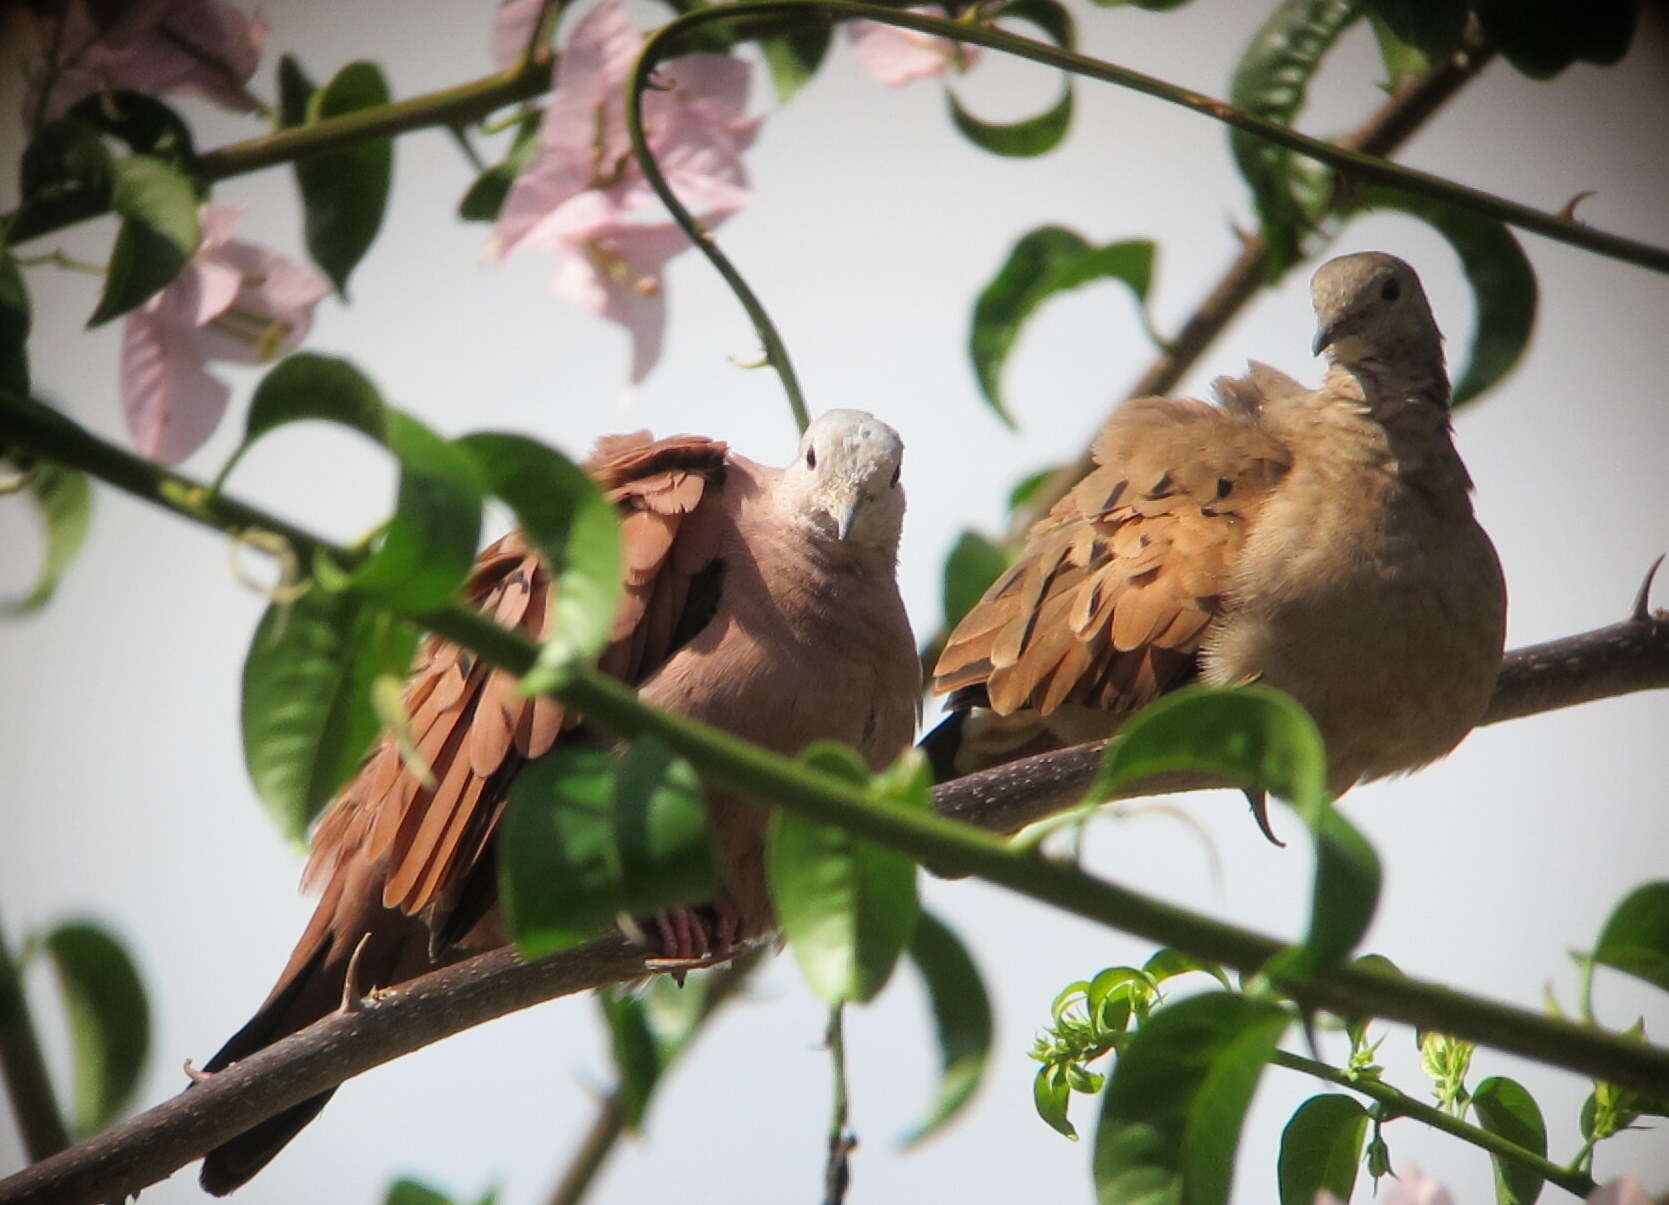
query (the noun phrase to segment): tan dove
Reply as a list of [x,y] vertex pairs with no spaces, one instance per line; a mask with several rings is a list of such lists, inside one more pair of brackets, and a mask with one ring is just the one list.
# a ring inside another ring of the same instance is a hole
[[1217,381],[1221,409],[1196,400],[1135,399],[1120,406],[1094,443],[1095,468],[1030,531],[1023,553],[957,626],[937,664],[935,691],[951,693],[952,716],[924,741],[941,779],[1047,749],[1109,736],[1133,710],[1184,684],[1265,682],[1295,695],[1314,717],[1326,742],[1331,791],[1416,768],[1448,753],[1480,718],[1493,689],[1503,652],[1506,588],[1493,546],[1473,516],[1470,478],[1451,441],[1449,400],[1440,336],[1416,273],[1389,254],[1365,253],[1335,258],[1316,271],[1311,291],[1318,322],[1313,351],[1331,360],[1323,386],[1312,392],[1273,368],[1253,362],[1247,378]]
[[[652,442],[646,433],[604,439],[587,468],[620,511],[626,591],[601,668],[637,688],[644,701],[693,716],[788,755],[822,738],[845,742],[879,770],[907,749],[919,715],[920,667],[894,575],[905,498],[900,484],[901,440],[891,428],[864,412],[841,410],[822,415],[805,433],[794,461],[781,470],[756,464],[703,437],[683,436]],[[253,1019],[206,1065],[217,1071],[336,1009],[357,947],[356,988],[392,985],[450,959],[505,942],[496,906],[495,831],[518,768],[560,743],[602,740],[550,698],[519,699],[513,678],[434,636],[420,648],[404,698],[416,742],[436,786],[424,786],[386,736],[322,817],[303,884],[322,893],[317,909],[278,982]],[[759,936],[774,925],[763,872],[764,810],[712,793],[707,804],[721,867],[720,893],[711,906],[659,918],[660,952],[685,958]],[[467,600],[507,626],[536,638],[550,635],[551,585],[546,567],[514,532],[484,551],[466,589]],[[328,1092],[268,1120],[207,1154],[199,1179],[209,1193],[226,1194],[258,1172],[328,1101]]]

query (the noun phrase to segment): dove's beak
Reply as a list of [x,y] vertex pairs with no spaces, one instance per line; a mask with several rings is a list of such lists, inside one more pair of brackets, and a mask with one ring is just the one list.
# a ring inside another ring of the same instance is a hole
[[1334,343],[1339,333],[1337,323],[1328,323],[1317,328],[1312,345],[1312,355],[1320,355],[1323,351]]
[[844,501],[835,517],[838,539],[844,541],[849,537],[865,498],[861,492],[856,492]]

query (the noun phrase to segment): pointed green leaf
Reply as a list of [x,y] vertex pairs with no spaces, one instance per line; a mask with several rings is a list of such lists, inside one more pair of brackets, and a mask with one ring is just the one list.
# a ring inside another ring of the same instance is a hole
[[1000,381],[1002,368],[1024,323],[1040,305],[1054,295],[1103,279],[1120,280],[1131,288],[1139,305],[1144,307],[1152,276],[1155,248],[1150,240],[1131,240],[1094,247],[1076,232],[1059,226],[1043,226],[1028,233],[1015,243],[1002,267],[976,300],[968,347],[982,391],[989,405],[1008,426],[1015,426],[1003,400]]
[[1055,474],[1059,466],[1050,466],[1035,471],[1023,477],[1011,488],[1007,501],[1007,506],[1011,517],[1022,508],[1028,505],[1036,496],[1045,483]]
[[560,747],[524,767],[512,784],[499,847],[501,896],[510,933],[523,957],[536,958],[592,939],[624,914],[641,916],[711,898],[714,881],[711,847],[695,772],[653,737],[639,739],[623,760],[601,750]]
[[285,127],[301,125],[307,121],[309,103],[316,89],[316,85],[293,55],[285,54],[279,60],[277,72],[280,123]]
[[946,559],[943,572],[943,590],[944,630],[949,631],[954,628],[1008,566],[1008,557],[1000,547],[976,532],[969,530],[962,533]]
[[[1324,56],[1360,13],[1355,0],[1284,0],[1254,36],[1238,64],[1230,91],[1230,103],[1261,118],[1291,126],[1303,107],[1309,83],[1319,70]],[[1267,245],[1264,275],[1272,282],[1301,258],[1300,240],[1331,203],[1332,173],[1314,161],[1237,129],[1230,132],[1231,152],[1252,193]]]
[[1352,1098],[1335,1093],[1313,1096],[1297,1109],[1283,1131],[1278,1159],[1278,1180],[1281,1205],[1314,1205],[1318,1193],[1325,1189],[1341,1201],[1350,1201],[1370,1122],[1368,1112]]
[[452,1197],[417,1180],[402,1177],[390,1185],[385,1196],[384,1205],[457,1205]]
[[623,569],[617,515],[589,475],[554,449],[519,435],[480,433],[461,438],[457,445],[473,459],[490,492],[511,506],[524,533],[543,556],[554,578],[553,627],[535,668],[523,681],[524,692],[548,690],[573,662],[594,659],[608,642],[621,592]]
[[474,458],[460,447],[439,437],[411,416],[385,405],[374,386],[347,360],[296,352],[279,363],[264,376],[252,399],[243,440],[215,481],[217,490],[257,440],[291,422],[322,419],[342,424],[380,442],[401,465],[395,512],[374,552],[342,583],[348,588],[392,602],[409,614],[451,604],[472,565],[480,533],[480,513],[485,485]]
[[1441,233],[1455,250],[1472,291],[1476,315],[1475,330],[1466,368],[1459,374],[1453,392],[1453,405],[1458,406],[1487,391],[1514,369],[1529,344],[1537,309],[1538,291],[1534,270],[1515,235],[1503,223],[1458,207],[1392,189],[1375,187],[1362,190],[1361,201],[1368,208],[1391,208],[1419,218]]
[[93,328],[142,304],[175,280],[198,246],[200,236],[196,197],[191,180],[175,167],[145,155],[135,155],[115,163],[111,208],[123,219],[114,244],[102,294],[88,325]]
[[29,469],[28,493],[34,502],[43,524],[45,544],[41,567],[34,586],[25,597],[14,599],[0,599],[0,616],[18,616],[40,609],[50,600],[64,571],[80,549],[90,525],[92,498],[87,478],[80,472],[38,460]]
[[1592,957],[1596,961],[1623,971],[1669,991],[1669,881],[1656,881],[1637,887],[1614,909],[1603,928]]
[[1181,951],[1167,947],[1156,951],[1144,964],[1142,969],[1156,984],[1185,973],[1198,972],[1211,976],[1226,990],[1232,989],[1228,977],[1220,966],[1197,959]]
[[832,25],[811,23],[785,34],[774,35],[760,39],[760,47],[775,88],[779,105],[786,105],[816,73],[825,57],[831,42]]
[[518,122],[510,151],[502,162],[487,168],[475,180],[459,203],[458,214],[462,220],[495,222],[512,185],[537,151],[538,144],[537,133],[540,122],[539,113],[529,113]]
[[[304,205],[304,234],[309,253],[346,299],[348,277],[374,241],[384,216],[393,167],[393,140],[381,137],[317,152],[295,162],[295,170]],[[307,104],[308,124],[388,104],[391,95],[380,69],[374,63],[359,61],[346,65],[322,88],[312,91]]]
[[1078,1134],[1068,1117],[1071,1092],[1065,1067],[1059,1064],[1048,1064],[1040,1068],[1034,1079],[1033,1090],[1034,1106],[1038,1114],[1050,1127],[1069,1139],[1077,1140]]
[[927,1118],[907,1135],[905,1146],[914,1146],[939,1132],[966,1108],[982,1084],[993,1041],[994,1021],[989,997],[973,958],[955,932],[930,913],[922,911],[908,951],[923,979],[934,1019],[942,1066],[937,1096]]
[[[1482,1127],[1543,1158],[1547,1152],[1546,1127],[1539,1108],[1531,1094],[1516,1081],[1503,1077],[1490,1077],[1478,1085],[1470,1100]],[[1544,1182],[1541,1176],[1519,1163],[1507,1161],[1493,1154],[1497,1205],[1533,1205],[1539,1196]]]
[[377,676],[390,673],[405,676],[418,638],[415,628],[347,594],[333,593],[315,584],[293,603],[269,605],[254,635],[243,667],[241,716],[245,759],[253,786],[280,830],[292,840],[302,841],[312,821],[359,766],[380,727],[371,698]]
[[[1048,109],[1030,118],[1010,123],[984,122],[968,113],[948,88],[946,94],[953,123],[961,133],[977,146],[1000,155],[1012,157],[1035,157],[1054,149],[1064,138],[1072,120],[1074,97],[1071,75],[1064,75],[1060,98]],[[1075,47],[1074,23],[1068,10],[1056,0],[1018,0],[1004,6],[1000,14],[1003,19],[1018,19],[1036,26],[1056,45],[1069,51]]]
[[74,1056],[76,1130],[85,1135],[104,1129],[124,1112],[135,1095],[146,1062],[150,1043],[150,1014],[147,994],[135,963],[122,942],[102,926],[89,922],[70,922],[54,928],[41,943],[57,975],[64,997]]
[[[898,957],[911,940],[918,916],[915,863],[904,854],[860,840],[842,829],[813,822],[792,813],[780,811],[773,816],[767,856],[768,880],[781,925],[811,990],[830,1005],[872,999],[885,984]],[[825,741],[806,749],[800,760],[822,772],[864,785],[870,778],[855,754],[843,746]],[[930,805],[924,766],[917,766],[909,790],[894,797],[913,811]]]
[[1092,1162],[1098,1201],[1105,1205],[1186,1201],[1191,1205],[1223,1205],[1227,1202],[1241,1126],[1261,1073],[1291,1018],[1274,1003],[1225,993],[1211,993],[1186,999],[1158,1010],[1122,1047],[1105,1091]]
[[1387,76],[1383,86],[1389,91],[1393,91],[1410,79],[1424,74],[1430,70],[1431,62],[1425,54],[1412,44],[1401,39],[1385,21],[1375,15],[1370,17],[1370,22]]
[[[198,169],[197,154],[189,127],[171,107],[154,97],[131,91],[116,90],[97,92],[83,99],[68,111],[67,118],[121,140],[133,153],[148,156],[168,164],[195,181]],[[198,186],[199,195],[206,190]]]
[[653,977],[642,990],[608,989],[599,997],[611,1041],[618,1081],[617,1101],[628,1129],[640,1133],[648,1107],[658,1083],[695,1034],[706,1011],[711,978],[695,976],[681,985],[665,975]]
[[1496,45],[1514,67],[1535,79],[1550,78],[1578,60],[1607,66],[1620,60],[1630,45],[1638,18],[1638,0],[1582,0],[1581,4],[1561,0],[1477,0],[1473,5],[1488,40]]

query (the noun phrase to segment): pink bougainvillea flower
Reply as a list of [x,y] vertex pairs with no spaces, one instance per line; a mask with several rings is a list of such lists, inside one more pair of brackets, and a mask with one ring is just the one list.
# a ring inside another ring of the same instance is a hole
[[[79,99],[102,89],[126,89],[144,93],[200,96],[235,109],[248,111],[253,104],[244,86],[255,71],[270,25],[258,15],[252,16],[225,0],[137,0],[125,6],[92,6],[85,0],[68,0],[51,15],[33,18],[37,56],[36,79],[26,99],[25,118],[31,122],[38,111],[48,118],[59,116]],[[42,109],[40,87],[45,83],[48,54],[61,64]]]
[[[666,213],[632,156],[624,119],[624,86],[643,40],[613,0],[604,0],[576,26],[560,57],[557,83],[540,125],[538,153],[511,188],[500,215],[491,247],[499,257],[524,248],[553,251],[563,258],[553,284],[558,294],[626,327],[633,340],[631,381],[640,381],[657,360],[666,316],[661,273],[668,260],[691,244]],[[678,59],[657,71],[657,88],[644,94],[643,111],[648,143],[674,193],[708,230],[745,206],[751,197],[741,156],[757,133],[758,121],[745,116],[751,66],[727,55],[697,54]]]
[[533,35],[535,26],[544,9],[544,0],[500,0],[494,16],[491,38],[492,59],[497,67],[504,70],[518,65]]
[[1652,1200],[1639,1182],[1632,1178],[1624,1176],[1610,1181],[1603,1185],[1587,1198],[1586,1205],[1652,1205]]
[[[939,77],[952,68],[963,72],[978,63],[980,49],[954,40],[872,21],[856,21],[848,24],[847,29],[854,51],[862,65],[875,80],[887,86],[900,87],[919,80]],[[944,10],[934,6],[919,6],[908,10],[922,15],[945,16]]]
[[230,388],[204,369],[209,359],[261,364],[295,348],[310,330],[313,309],[331,290],[324,276],[258,245],[229,237],[243,210],[211,204],[201,210],[202,243],[189,265],[171,285],[129,314],[126,319],[121,354],[121,402],[135,446],[148,457],[170,464],[182,460],[203,444],[221,420]]

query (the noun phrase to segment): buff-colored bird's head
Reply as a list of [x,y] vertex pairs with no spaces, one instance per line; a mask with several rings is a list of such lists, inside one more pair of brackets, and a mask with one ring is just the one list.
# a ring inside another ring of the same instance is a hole
[[1317,322],[1312,353],[1326,352],[1331,362],[1352,368],[1371,362],[1430,361],[1441,367],[1441,337],[1417,274],[1406,262],[1385,253],[1366,252],[1337,257],[1323,264],[1312,277],[1311,291]]
[[782,486],[785,501],[802,522],[819,535],[857,547],[896,549],[905,506],[904,492],[900,483],[903,442],[895,430],[865,411],[832,410],[815,419],[802,437],[795,460],[784,468]]

